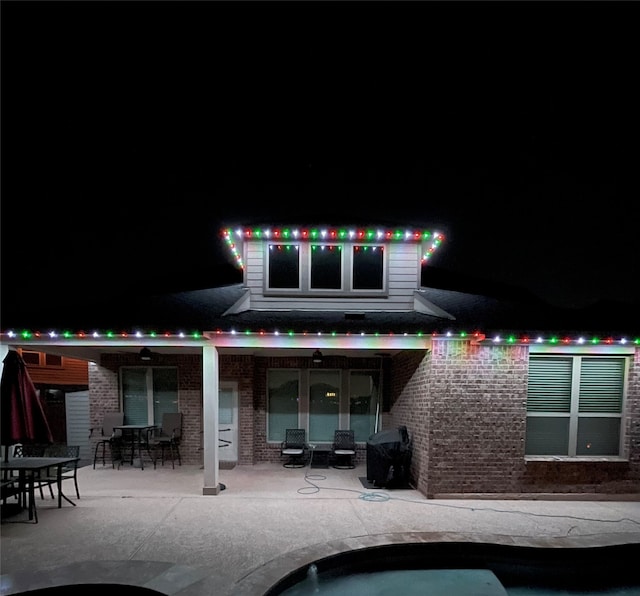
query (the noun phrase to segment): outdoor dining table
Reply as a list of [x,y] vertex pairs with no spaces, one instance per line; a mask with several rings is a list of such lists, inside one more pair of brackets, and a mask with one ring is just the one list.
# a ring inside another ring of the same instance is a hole
[[21,494],[27,496],[27,501],[28,517],[30,521],[38,522],[35,504],[35,485],[38,480],[38,473],[49,468],[56,468],[58,496],[58,508],[62,508],[62,500],[63,498],[72,505],[77,505],[65,495],[62,490],[62,473],[64,465],[74,462],[79,461],[80,457],[19,457],[0,462],[0,470],[2,473],[2,478],[5,479],[5,473],[18,471],[18,482]]
[[[140,467],[144,470],[144,459],[142,454],[143,448],[147,448],[150,458],[153,459],[148,447],[148,442],[145,435],[147,435],[152,430],[156,428],[155,425],[143,424],[127,424],[123,425],[113,426],[114,430],[121,430],[123,439],[128,435],[131,437],[131,465],[133,466],[135,457],[136,447],[140,463]],[[145,440],[143,442],[143,436],[145,436]]]

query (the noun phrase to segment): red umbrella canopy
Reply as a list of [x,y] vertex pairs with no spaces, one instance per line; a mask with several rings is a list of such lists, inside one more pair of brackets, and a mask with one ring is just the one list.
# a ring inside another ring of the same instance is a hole
[[[53,443],[53,437],[45,414],[36,389],[30,377],[24,361],[18,352],[10,350],[3,361],[4,365],[2,372],[0,392],[1,420],[1,445],[8,446],[18,443]],[[5,457],[9,453],[5,449]]]

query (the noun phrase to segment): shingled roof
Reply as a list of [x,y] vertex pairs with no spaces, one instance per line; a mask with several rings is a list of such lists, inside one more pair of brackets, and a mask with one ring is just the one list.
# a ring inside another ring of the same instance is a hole
[[95,329],[121,331],[132,331],[138,329],[161,331],[244,331],[330,333],[373,333],[394,334],[482,332],[487,335],[498,333],[528,334],[541,333],[565,333],[610,336],[640,333],[635,306],[619,304],[601,304],[582,309],[558,308],[528,296],[494,296],[440,288],[421,287],[420,295],[446,313],[443,317],[415,312],[349,312],[292,310],[282,311],[247,311],[230,315],[224,313],[241,298],[246,291],[241,282],[218,287],[153,295],[137,295],[126,297],[86,298],[81,309],[70,304],[68,309],[48,313],[44,310],[30,313],[28,317],[3,321],[3,328],[22,328],[45,331],[50,328],[89,332]]

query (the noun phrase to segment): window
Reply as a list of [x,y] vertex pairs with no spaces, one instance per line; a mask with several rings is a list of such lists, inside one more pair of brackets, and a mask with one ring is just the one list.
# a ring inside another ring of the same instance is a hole
[[330,242],[303,242],[298,244],[282,242],[283,243],[268,243],[265,274],[266,278],[265,291],[280,295],[288,292],[297,293],[304,292],[318,295],[353,294],[354,291],[369,295],[386,291],[387,278],[384,245],[356,244],[358,245]]
[[299,245],[293,244],[269,244],[268,265],[269,269],[268,278],[269,287],[276,289],[300,289],[300,276]]
[[360,290],[380,290],[384,288],[383,281],[384,283],[384,250],[382,246],[362,246],[358,245],[353,247],[353,289]]
[[309,428],[308,437],[310,441],[329,442],[333,440],[335,429],[339,428],[340,397],[341,393],[340,382],[340,371],[332,370],[310,370],[309,375]]
[[49,366],[60,367],[62,366],[62,357],[58,355],[53,354],[45,353],[45,366]]
[[349,428],[354,430],[356,441],[366,441],[376,430],[379,420],[379,415],[381,407],[380,398],[380,373],[376,371],[351,371],[349,389],[349,412],[350,424]]
[[310,286],[311,290],[320,289],[340,290],[342,287],[342,247],[335,245],[311,245],[311,273]]
[[284,441],[286,428],[299,428],[299,372],[295,370],[271,370],[268,376],[268,389],[267,402],[268,418],[268,441]]
[[55,367],[59,368],[62,367],[62,356],[48,353],[21,350],[20,352],[25,364],[33,366],[42,366]]
[[40,352],[34,352],[28,351],[22,350],[21,355],[25,364],[39,366],[40,364]]
[[381,392],[380,381],[381,375],[380,371],[362,370],[343,371],[339,370],[319,370],[271,369],[268,373],[267,434],[269,442],[278,442],[284,440],[285,428],[306,428],[308,441],[315,443],[332,443],[335,429],[354,429],[356,441],[364,442],[376,431],[379,419]]
[[122,401],[126,424],[161,424],[163,413],[178,412],[178,388],[177,367],[124,367],[120,369],[121,381]]
[[618,357],[558,356],[547,357],[539,356],[530,358],[527,404],[527,418],[525,454],[531,455],[584,456],[620,456],[622,412],[627,364],[627,359]]

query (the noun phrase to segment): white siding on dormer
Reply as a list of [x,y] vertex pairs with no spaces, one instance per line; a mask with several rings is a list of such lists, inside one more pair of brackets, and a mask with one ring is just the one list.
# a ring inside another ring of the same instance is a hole
[[[421,245],[413,243],[393,243],[385,245],[387,264],[387,282],[388,290],[385,296],[351,295],[347,292],[338,296],[307,295],[303,291],[296,295],[294,291],[289,295],[265,296],[264,290],[266,286],[265,271],[265,258],[268,242],[248,240],[245,246],[246,285],[250,293],[250,310],[303,310],[307,311],[320,310],[324,311],[329,310],[354,312],[379,311],[413,311],[415,307],[414,292],[421,287],[420,272]],[[351,245],[345,245],[349,250]]]

